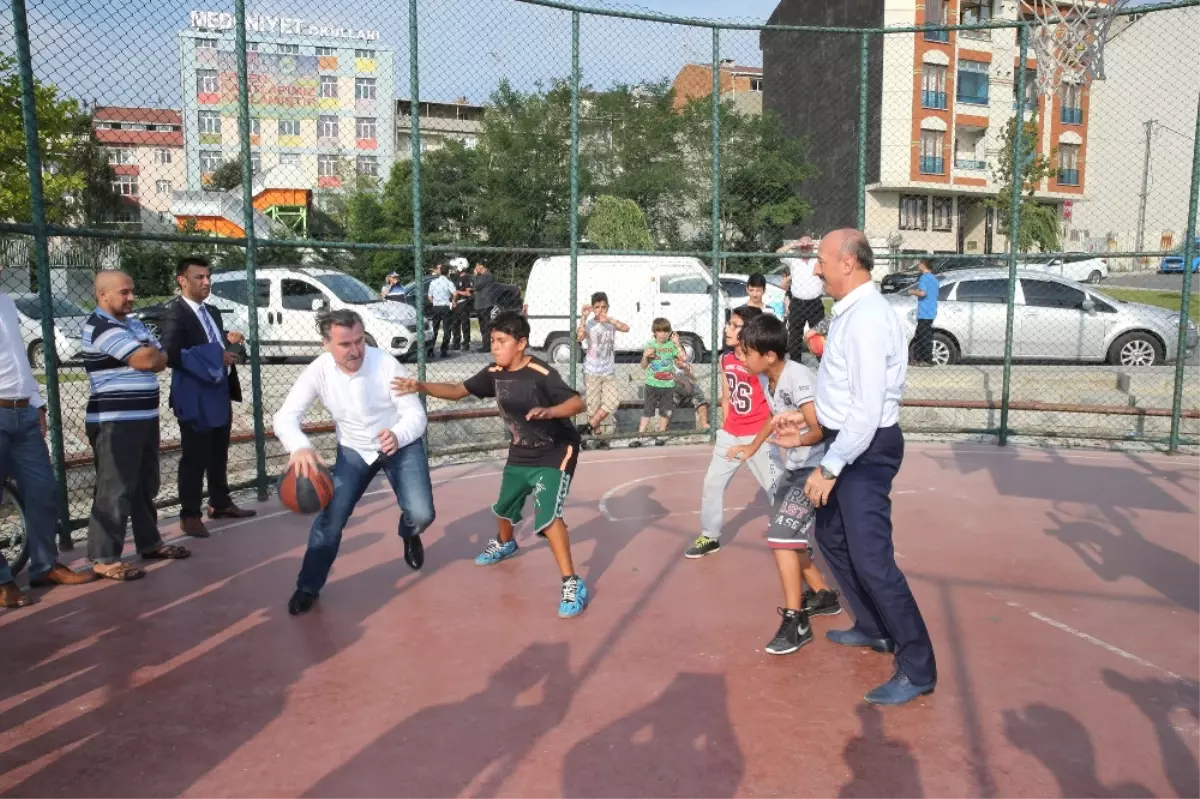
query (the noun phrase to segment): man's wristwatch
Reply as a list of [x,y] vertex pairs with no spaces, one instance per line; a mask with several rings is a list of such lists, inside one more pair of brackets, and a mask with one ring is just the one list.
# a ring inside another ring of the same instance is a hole
[[826,467],[822,464],[819,468],[821,474],[824,479],[829,480],[836,480],[837,476],[833,473]]

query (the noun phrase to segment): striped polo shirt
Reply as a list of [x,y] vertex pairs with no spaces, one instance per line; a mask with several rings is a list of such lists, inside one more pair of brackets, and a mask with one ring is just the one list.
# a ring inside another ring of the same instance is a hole
[[127,364],[127,359],[143,346],[151,345],[162,348],[140,320],[130,317],[121,322],[97,307],[87,319],[82,332],[82,356],[91,388],[85,419],[86,423],[96,423],[156,419],[159,415],[159,383],[155,373],[136,370]]

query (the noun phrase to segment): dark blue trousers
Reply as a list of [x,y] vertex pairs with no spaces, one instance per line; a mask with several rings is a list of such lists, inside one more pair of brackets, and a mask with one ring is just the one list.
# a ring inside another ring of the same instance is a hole
[[[879,429],[866,451],[843,469],[831,493],[828,503],[816,511],[816,537],[821,551],[855,616],[857,629],[873,638],[892,638],[895,642],[897,664],[914,684],[927,685],[936,681],[936,665],[931,641],[925,624],[905,577],[896,564],[893,542],[890,490],[903,458],[904,442],[899,425]],[[832,438],[837,432],[827,431]]]

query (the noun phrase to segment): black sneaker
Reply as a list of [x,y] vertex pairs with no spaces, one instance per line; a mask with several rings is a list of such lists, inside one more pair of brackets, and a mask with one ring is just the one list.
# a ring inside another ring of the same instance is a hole
[[803,607],[806,613],[811,616],[826,615],[839,615],[842,611],[839,599],[839,592],[832,590],[827,589],[815,592],[807,591],[804,596]]
[[778,612],[782,617],[782,621],[776,635],[765,648],[766,653],[774,655],[783,655],[793,653],[812,640],[813,634],[807,615],[804,611],[798,611],[790,609],[778,608]]
[[598,439],[594,441],[594,449],[601,450],[609,449],[611,444],[607,441],[602,439]]
[[697,538],[692,546],[685,551],[685,557],[692,559],[697,559],[718,551],[722,548],[719,541],[702,534]]
[[577,432],[582,436],[588,436],[593,434],[593,426],[589,423],[584,423],[576,426]]

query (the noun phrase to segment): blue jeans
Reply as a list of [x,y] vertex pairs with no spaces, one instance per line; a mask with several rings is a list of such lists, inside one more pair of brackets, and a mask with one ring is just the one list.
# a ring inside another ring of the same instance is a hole
[[325,583],[338,551],[344,527],[361,497],[379,471],[383,470],[402,510],[399,533],[403,537],[417,536],[430,526],[435,517],[429,468],[423,441],[419,439],[389,456],[381,456],[368,465],[356,451],[339,446],[333,471],[334,495],[329,504],[317,516],[312,526],[307,549],[297,583],[297,589],[317,596]]
[[[55,539],[57,527],[57,508],[58,490],[52,470],[48,450],[40,430],[40,409],[28,408],[0,408],[0,482],[11,476],[23,497],[30,558],[30,580],[44,576],[57,562]],[[13,577],[8,563],[0,553],[0,584],[11,582]]]

